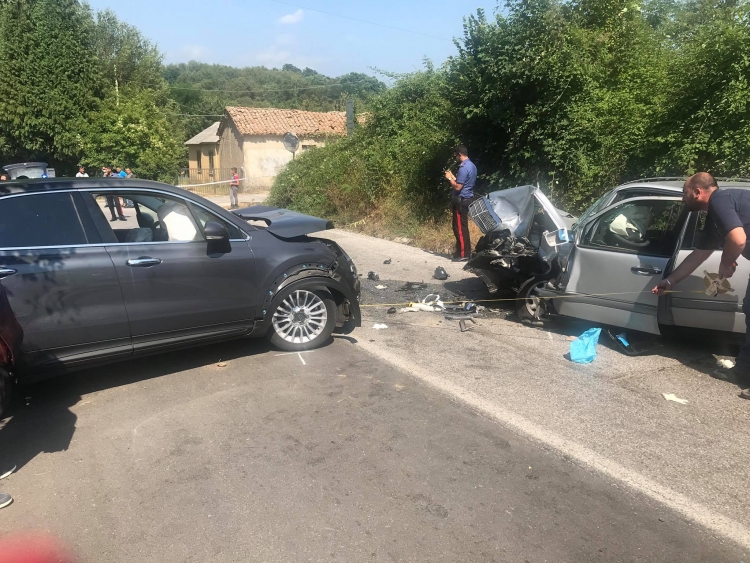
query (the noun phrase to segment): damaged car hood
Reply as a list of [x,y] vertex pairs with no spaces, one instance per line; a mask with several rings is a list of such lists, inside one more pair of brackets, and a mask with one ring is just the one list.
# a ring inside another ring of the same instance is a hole
[[296,212],[286,209],[267,206],[253,206],[232,211],[236,215],[247,221],[263,221],[266,225],[266,230],[277,236],[284,238],[293,238],[316,232],[334,228],[333,223],[329,220],[324,219]]
[[557,209],[541,191],[538,187],[527,185],[492,192],[480,201],[476,209],[471,214],[476,223],[485,234],[492,231],[501,230],[509,230],[513,236],[524,237],[529,234],[535,211],[535,203],[539,204],[558,229],[567,229],[575,219],[573,216]]

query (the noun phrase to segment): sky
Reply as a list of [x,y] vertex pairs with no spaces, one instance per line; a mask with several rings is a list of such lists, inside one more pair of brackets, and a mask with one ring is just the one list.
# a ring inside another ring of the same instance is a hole
[[137,27],[148,38],[158,44],[167,64],[194,60],[242,67],[262,65],[271,68],[290,63],[300,68],[309,67],[328,76],[337,76],[351,72],[374,74],[373,68],[389,72],[404,73],[422,69],[425,57],[439,65],[457,51],[451,39],[463,35],[463,18],[481,8],[491,17],[495,12],[498,0],[471,0],[464,2],[437,0],[379,0],[375,1],[313,0],[173,0],[88,0],[94,10],[112,9],[121,20]]

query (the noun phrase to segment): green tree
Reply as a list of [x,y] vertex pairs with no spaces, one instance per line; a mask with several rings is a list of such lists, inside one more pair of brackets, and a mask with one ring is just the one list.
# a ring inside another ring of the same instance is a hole
[[75,0],[16,0],[0,4],[0,65],[3,75],[0,85],[0,144],[5,154],[16,159],[42,158],[55,165],[72,166],[80,154],[80,133],[85,127],[88,113],[96,106],[97,98],[101,93],[101,79],[95,55],[91,46],[91,14]]
[[185,157],[185,150],[180,137],[175,136],[175,125],[166,110],[160,105],[160,101],[154,91],[146,89],[127,91],[120,96],[119,102],[112,92],[105,98],[98,110],[91,114],[89,124],[82,137],[83,149],[83,163],[92,166],[112,165],[132,168],[135,174],[140,177],[170,182],[174,180],[177,169]]

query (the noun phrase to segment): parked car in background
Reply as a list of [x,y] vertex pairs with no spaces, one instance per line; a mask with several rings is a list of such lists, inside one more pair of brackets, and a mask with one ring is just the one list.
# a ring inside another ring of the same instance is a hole
[[[678,266],[697,245],[704,233],[705,212],[689,212],[682,203],[682,188],[685,178],[654,178],[630,182],[607,192],[581,216],[574,230],[574,245],[569,254],[561,263],[561,271],[557,277],[534,291],[530,298],[536,302],[543,312],[583,319],[599,324],[656,334],[672,334],[684,329],[704,329],[745,335],[745,319],[741,307],[750,274],[750,262],[741,259],[735,275],[730,279],[731,291],[713,296],[706,295],[706,278],[718,272],[721,254],[721,247],[697,270],[675,288],[677,292],[659,296],[652,294],[651,289]],[[720,188],[750,189],[750,180],[718,180]]]
[[[0,197],[0,282],[7,292],[9,304],[25,335],[14,367],[18,379],[30,381],[73,369],[200,343],[240,337],[268,337],[278,348],[294,351],[312,349],[326,342],[336,326],[360,325],[359,282],[353,261],[335,242],[307,235],[333,227],[329,221],[280,209],[256,206],[231,213],[190,192],[164,184],[141,180],[56,178],[5,182]],[[111,223],[104,213],[116,198],[131,199],[135,207],[124,222]]]

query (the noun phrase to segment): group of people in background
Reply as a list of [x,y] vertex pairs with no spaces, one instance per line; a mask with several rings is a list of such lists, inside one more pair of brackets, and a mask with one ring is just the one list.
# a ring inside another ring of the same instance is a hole
[[[127,220],[123,212],[123,207],[132,207],[134,206],[132,201],[125,199],[124,204],[118,196],[107,196],[107,206],[111,213],[111,217],[110,221],[114,222],[118,220],[123,221]],[[120,178],[133,178],[135,177],[131,169],[127,166],[124,170],[119,166],[114,169],[110,166],[103,166],[101,170],[101,177]],[[80,165],[76,178],[82,178],[89,177],[84,167]]]

